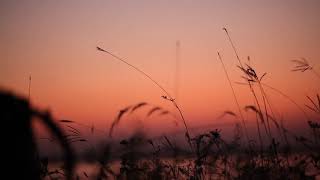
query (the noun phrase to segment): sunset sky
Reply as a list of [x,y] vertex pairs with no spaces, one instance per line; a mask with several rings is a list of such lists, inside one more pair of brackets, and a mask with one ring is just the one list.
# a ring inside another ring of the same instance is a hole
[[[28,96],[29,75],[32,75],[31,92],[31,100],[34,106],[44,109],[50,109],[56,119],[70,119],[89,126],[93,124],[101,129],[107,129],[119,110],[129,105],[145,102],[165,108],[176,113],[171,103],[161,98],[163,92],[142,75],[110,56],[96,50],[98,46],[110,51],[146,72],[173,95],[175,91],[176,59],[176,41],[180,42],[179,92],[177,100],[190,126],[209,124],[234,123],[232,118],[217,119],[225,110],[237,111],[232,94],[220,62],[217,57],[218,50],[221,54],[233,82],[244,82],[237,67],[237,61],[227,37],[222,28],[227,27],[243,62],[250,56],[251,62],[260,76],[265,72],[264,82],[284,92],[304,108],[307,103],[306,95],[314,97],[320,90],[319,79],[309,71],[303,73],[290,71],[295,66],[290,60],[304,57],[313,65],[315,71],[320,72],[320,0],[270,0],[266,1],[248,0],[231,1],[227,0],[164,0],[160,1],[146,0],[133,1],[129,0],[51,1],[47,0],[33,1],[4,0],[0,2],[0,87]],[[265,89],[279,115],[283,116],[286,124],[304,122],[301,112],[289,101],[270,89]],[[170,121],[170,116],[150,119],[145,126],[155,128],[159,131],[168,131],[168,127],[176,128]],[[254,104],[247,86],[233,84],[242,106]],[[146,111],[141,110],[126,119],[140,119],[145,117]],[[120,125],[125,128],[125,121]],[[311,116],[311,112],[305,109]]]

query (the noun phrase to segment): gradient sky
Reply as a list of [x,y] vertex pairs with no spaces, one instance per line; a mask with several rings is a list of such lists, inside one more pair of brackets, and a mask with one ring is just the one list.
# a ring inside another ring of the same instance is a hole
[[[261,1],[195,0],[176,1],[168,0],[158,1],[144,0],[132,1],[128,0],[52,1],[47,0],[35,1],[1,0],[0,5],[0,86],[28,96],[28,77],[32,74],[31,99],[34,105],[43,109],[50,109],[57,119],[69,119],[89,125],[94,124],[102,129],[106,129],[121,108],[143,101],[175,111],[172,105],[161,98],[162,92],[143,76],[111,57],[96,50],[96,45],[107,49],[142,69],[173,94],[175,81],[175,45],[177,40],[181,42],[180,54],[181,59],[178,101],[188,122],[192,125],[211,123],[230,123],[233,119],[218,120],[217,118],[224,110],[236,110],[231,91],[216,53],[220,50],[233,82],[242,81],[232,49],[222,28],[227,27],[238,49],[240,56],[243,60],[249,55],[259,74],[267,73],[264,82],[286,93],[302,106],[307,103],[306,95],[314,96],[320,90],[319,79],[310,72],[300,73],[291,72],[293,65],[290,60],[305,57],[313,65],[315,70],[320,72],[320,0],[275,0]],[[286,120],[286,125],[301,120],[301,113],[287,100],[270,90],[266,90],[275,108]],[[236,93],[240,96],[241,105],[253,104],[247,87],[235,84]],[[173,127],[164,116],[149,123],[150,127]],[[144,117],[143,111],[135,114],[134,118]]]

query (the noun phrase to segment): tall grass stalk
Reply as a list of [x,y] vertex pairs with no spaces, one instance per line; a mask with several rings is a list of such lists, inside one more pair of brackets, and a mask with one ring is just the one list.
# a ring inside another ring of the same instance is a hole
[[262,110],[257,96],[255,92],[251,83],[249,82],[248,81],[250,88],[250,89],[255,101],[256,106],[257,104],[258,109],[262,116],[258,116],[262,119],[261,120],[266,132],[266,134],[270,139],[271,140],[272,138],[270,133],[270,129],[268,133],[268,129],[265,123],[266,123],[264,119],[264,116],[262,114],[263,111]]
[[106,53],[110,55],[116,59],[124,63],[132,68],[143,75],[148,79],[152,81],[154,85],[155,85],[161,90],[165,93],[166,96],[162,96],[166,99],[172,102],[175,107],[178,111],[185,127],[186,131],[186,132],[188,135],[190,134],[189,131],[186,121],[180,108],[173,97],[172,97],[168,91],[164,89],[161,85],[150,76],[143,71],[138,68],[135,66],[129,63],[125,60],[124,59],[119,57],[108,51],[99,47],[97,47],[97,51],[98,50],[102,52]]
[[219,52],[217,53],[219,58],[219,59],[221,63],[226,76],[229,83],[230,88],[231,88],[235,103],[236,103],[239,113],[244,129],[247,140],[249,143],[249,138],[246,125],[243,114],[242,113],[239,102],[236,95],[234,88],[232,84],[226,68],[223,61],[221,56]]
[[243,69],[243,66],[239,56],[236,48],[232,40],[230,34],[229,36],[228,30],[224,27],[223,29],[225,32],[232,47],[238,61],[241,68],[242,67]]
[[264,146],[263,148],[263,144],[260,128],[258,115],[256,112],[255,116],[256,114],[255,118],[256,116],[256,121],[258,133],[260,146],[260,152],[262,155],[263,150]]
[[[236,57],[239,63],[240,69],[245,70],[245,68],[244,68],[240,58],[238,54],[237,50],[232,40],[230,35],[229,34],[228,30],[225,28],[222,29],[225,31],[225,32],[232,47]],[[258,106],[258,109],[261,113],[262,111],[259,101],[255,92],[253,88],[251,83],[248,80],[248,82],[250,89],[251,92],[254,97],[256,105]],[[263,121],[263,125],[265,126],[267,136],[269,136],[271,142],[272,139],[271,130],[266,127],[263,116],[260,118],[262,118],[261,121]],[[268,122],[268,117],[267,115],[267,117],[266,117]],[[245,74],[248,76],[250,75]],[[269,123],[269,122],[266,123],[270,124]],[[265,103],[264,104],[265,106]]]

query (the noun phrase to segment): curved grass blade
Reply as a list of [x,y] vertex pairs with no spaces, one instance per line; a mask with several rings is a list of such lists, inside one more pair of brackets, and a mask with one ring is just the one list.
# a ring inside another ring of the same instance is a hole
[[114,127],[119,123],[124,114],[128,112],[130,110],[131,106],[129,106],[125,108],[121,110],[120,110],[117,116],[113,122],[109,130],[109,135],[111,138],[113,131]]
[[149,104],[145,102],[140,102],[142,103],[139,103],[132,107],[131,111],[129,112],[132,113],[137,110],[140,109],[140,108],[145,106]]
[[157,107],[152,108],[147,114],[147,117],[151,116],[151,115],[157,111],[162,110],[162,108],[157,106]]
[[74,123],[74,121],[68,120],[60,120],[60,122],[65,123]]
[[256,107],[252,105],[247,105],[249,106],[245,106],[245,109],[246,111],[251,110],[257,113],[259,116],[263,124],[264,122],[263,114],[256,108]]

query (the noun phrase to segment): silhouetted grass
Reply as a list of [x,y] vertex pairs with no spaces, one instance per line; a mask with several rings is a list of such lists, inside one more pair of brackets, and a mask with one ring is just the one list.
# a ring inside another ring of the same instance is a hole
[[318,72],[314,70],[313,66],[304,58],[299,59],[301,60],[294,59],[296,60],[292,60],[292,62],[296,64],[294,68],[293,67],[292,71],[298,71],[302,72],[309,71],[313,72],[319,79],[320,77],[320,76]]
[[[150,137],[140,129],[128,137],[119,140],[119,137],[111,138],[116,127],[121,129],[120,123],[133,114],[143,113],[143,119],[151,119],[157,116],[171,115],[173,122],[177,123],[175,115],[166,109],[146,102],[140,102],[125,107],[118,112],[109,129],[103,130],[72,120],[65,119],[58,121],[64,131],[60,130],[56,124],[52,122],[50,114],[31,108],[28,101],[23,101],[22,106],[16,105],[21,103],[14,95],[0,95],[1,103],[10,107],[3,110],[6,120],[14,120],[10,126],[17,125],[20,118],[31,122],[31,115],[40,118],[54,133],[55,137],[41,139],[48,140],[54,146],[56,141],[61,144],[67,157],[63,167],[50,167],[50,161],[48,157],[39,157],[30,164],[39,167],[38,179],[161,179],[186,179],[191,180],[214,179],[313,179],[320,176],[320,126],[319,119],[310,119],[307,113],[313,113],[319,117],[320,113],[320,98],[317,93],[315,97],[307,96],[305,104],[306,111],[290,97],[281,91],[262,82],[267,73],[259,73],[251,64],[242,62],[235,45],[227,29],[223,28],[235,54],[240,72],[239,76],[244,79],[253,100],[251,104],[241,105],[238,101],[234,87],[220,53],[217,54],[232,92],[235,103],[239,112],[238,114],[230,110],[226,111],[217,119],[221,119],[225,114],[241,119],[235,123],[232,139],[227,139],[224,134],[224,130],[215,128],[192,135],[181,110],[172,96],[156,81],[143,71],[134,66],[123,59],[99,47],[97,49],[110,55],[134,69],[153,82],[165,94],[160,97],[171,102],[179,112],[185,131],[181,139],[164,134],[159,137]],[[307,120],[306,129],[309,135],[299,134],[284,126],[283,117],[277,117],[270,100],[264,88],[269,88],[288,99],[304,114]],[[73,173],[74,154],[70,146],[80,147],[86,152],[78,155],[79,160],[86,160],[95,167],[95,171],[90,173],[86,170],[79,170]],[[101,144],[95,145],[91,144],[90,139],[85,136],[79,125],[88,129],[93,134],[98,130],[104,135],[108,134]],[[247,127],[247,121],[242,114],[243,110],[255,114],[257,131],[249,135]],[[292,61],[297,64],[292,71],[304,72],[314,70],[312,66],[304,59]],[[33,142],[28,142],[20,133],[21,143],[17,137],[17,144],[22,143],[33,149],[35,148]],[[17,112],[22,107],[28,116],[24,117]],[[23,127],[20,132],[29,131],[28,127]],[[76,146],[82,143],[89,146]]]

